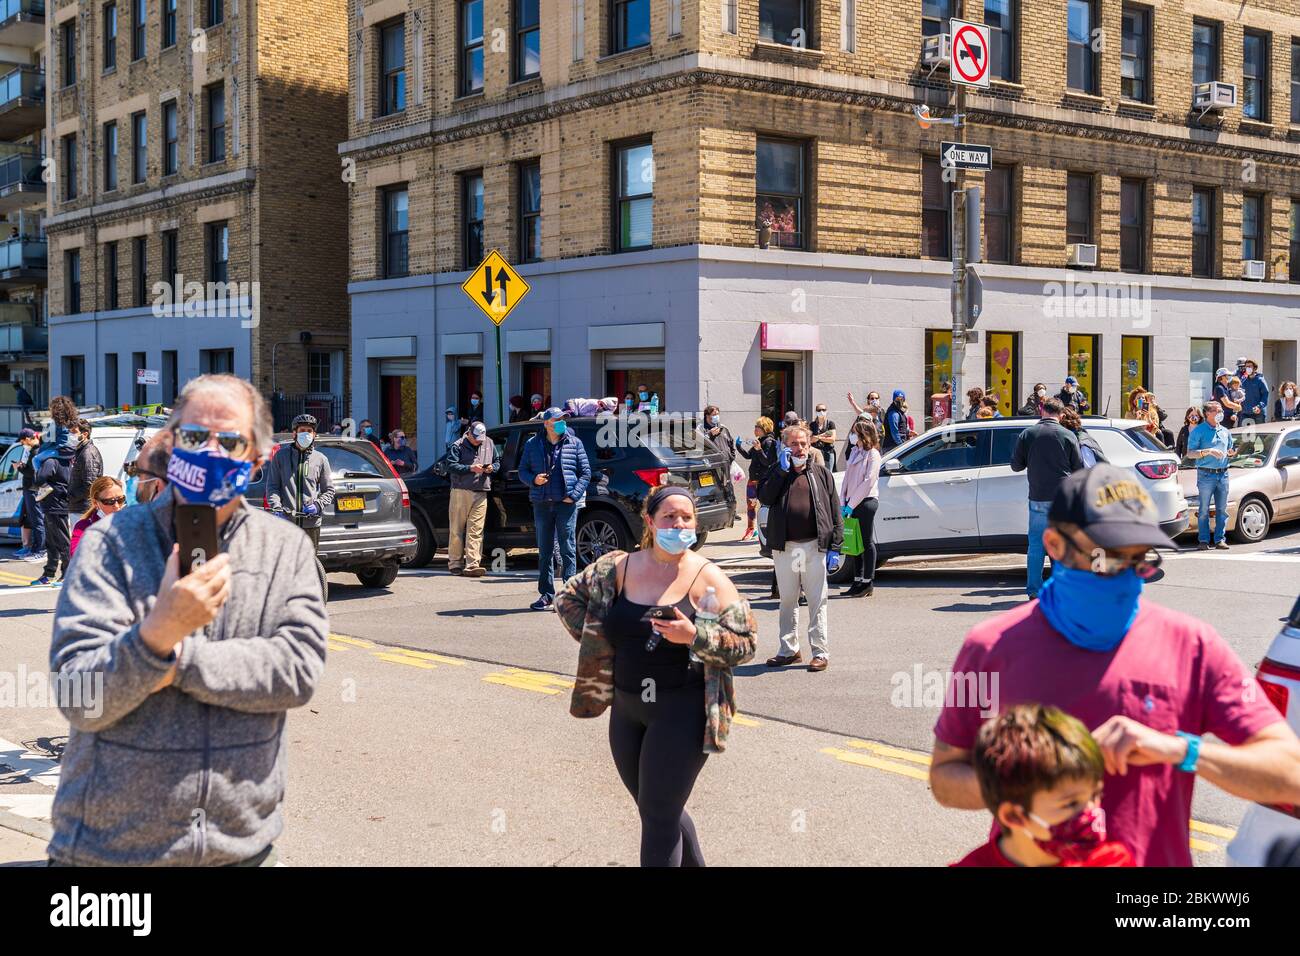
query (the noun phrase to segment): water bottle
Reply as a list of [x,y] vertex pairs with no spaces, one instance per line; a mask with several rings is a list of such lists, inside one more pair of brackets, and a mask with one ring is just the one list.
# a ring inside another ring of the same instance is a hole
[[[697,625],[703,621],[718,621],[722,609],[714,587],[710,586],[706,591],[697,608],[695,618]],[[702,663],[695,653],[691,651],[689,656],[692,663]]]

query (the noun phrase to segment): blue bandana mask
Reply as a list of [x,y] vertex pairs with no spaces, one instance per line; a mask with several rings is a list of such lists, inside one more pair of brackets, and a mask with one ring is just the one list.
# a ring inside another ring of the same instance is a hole
[[661,549],[670,554],[676,555],[682,553],[691,547],[697,540],[696,532],[688,528],[681,529],[656,529],[656,542]]
[[1115,576],[1106,576],[1067,567],[1058,562],[1039,593],[1039,607],[1051,626],[1078,648],[1106,653],[1117,647],[1127,633],[1138,613],[1144,581],[1131,569]]
[[198,504],[224,505],[243,494],[247,490],[254,462],[231,458],[206,450],[194,452],[176,448],[172,452],[167,471],[168,483],[176,488],[187,502]]

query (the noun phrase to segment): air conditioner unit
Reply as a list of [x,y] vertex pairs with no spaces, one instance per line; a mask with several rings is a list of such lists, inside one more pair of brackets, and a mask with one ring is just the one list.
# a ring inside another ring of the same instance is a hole
[[1262,260],[1243,260],[1242,265],[1242,275],[1245,280],[1262,281],[1266,279],[1266,263]]
[[936,69],[941,67],[945,68],[949,66],[951,55],[951,34],[943,33],[938,35],[924,38],[922,49],[922,64],[932,72]]
[[1219,111],[1237,107],[1237,88],[1235,84],[1214,81],[1194,85],[1194,108],[1199,109],[1204,113],[1211,111]]
[[1068,261],[1069,266],[1090,267],[1095,267],[1097,263],[1097,246],[1093,244],[1078,243],[1067,245]]

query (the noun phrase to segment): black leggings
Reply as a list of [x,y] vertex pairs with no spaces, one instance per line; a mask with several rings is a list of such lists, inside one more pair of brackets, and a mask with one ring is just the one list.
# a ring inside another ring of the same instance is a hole
[[68,515],[46,512],[44,517],[47,560],[42,573],[44,577],[54,579],[61,568],[65,577],[70,559],[70,533]]
[[609,741],[618,773],[637,804],[642,825],[640,860],[641,866],[705,866],[693,822],[684,809],[696,779],[708,756],[702,751],[705,727],[703,688],[696,682],[675,690],[659,690],[655,702],[643,702],[641,695],[616,689],[609,724]]
[[873,526],[879,500],[873,497],[864,499],[852,512],[852,517],[858,520],[864,547],[863,553],[857,557],[855,580],[869,582],[873,581],[877,558],[877,551],[873,537]]

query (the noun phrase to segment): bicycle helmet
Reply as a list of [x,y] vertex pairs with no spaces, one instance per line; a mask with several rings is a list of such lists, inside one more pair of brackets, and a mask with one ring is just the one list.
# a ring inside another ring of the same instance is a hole
[[291,426],[291,431],[295,431],[300,427],[305,426],[309,427],[314,431],[318,431],[318,420],[313,416],[309,414],[301,414],[294,419]]

